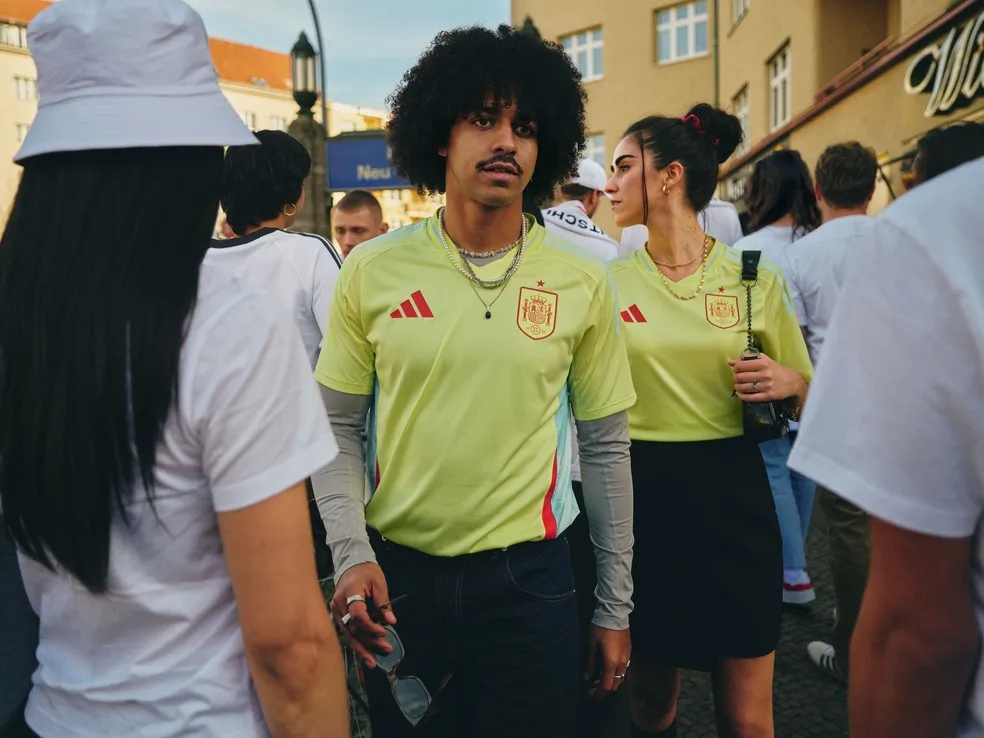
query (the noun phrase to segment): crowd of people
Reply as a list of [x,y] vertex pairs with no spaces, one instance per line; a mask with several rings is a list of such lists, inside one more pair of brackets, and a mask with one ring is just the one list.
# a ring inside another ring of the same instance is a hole
[[[414,186],[447,199],[434,217],[389,232],[373,194],[352,191],[333,208],[334,242],[290,229],[304,207],[311,157],[285,133],[247,130],[220,93],[202,20],[181,0],[63,0],[40,13],[27,30],[41,91],[37,118],[16,158],[24,172],[0,246],[0,584],[0,737],[222,736],[494,738],[676,736],[681,668],[711,673],[719,736],[773,737],[772,691],[782,610],[816,598],[804,546],[816,497],[826,520],[837,609],[831,636],[803,654],[849,687],[852,735],[984,737],[980,647],[984,555],[976,538],[984,505],[984,255],[977,246],[984,126],[967,122],[926,135],[914,163],[916,188],[874,219],[867,215],[879,172],[874,152],[856,141],[831,144],[811,172],[797,151],[777,151],[757,161],[748,184],[749,225],[715,195],[719,169],[743,141],[739,119],[709,104],[629,122],[612,155],[611,172],[584,158],[585,91],[564,49],[503,26],[441,32],[392,94],[388,137],[395,168]],[[616,241],[592,220],[607,205],[623,234]],[[219,204],[227,233],[212,239]]]

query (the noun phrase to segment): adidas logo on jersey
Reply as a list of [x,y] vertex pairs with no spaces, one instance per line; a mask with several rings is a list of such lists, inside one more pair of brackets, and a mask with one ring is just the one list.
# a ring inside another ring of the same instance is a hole
[[622,310],[620,314],[624,322],[629,323],[643,323],[648,322],[636,304],[634,304],[624,310]]
[[390,317],[395,319],[402,318],[433,318],[434,316],[421,291],[418,290],[411,294],[410,299],[403,301],[399,308],[390,313]]

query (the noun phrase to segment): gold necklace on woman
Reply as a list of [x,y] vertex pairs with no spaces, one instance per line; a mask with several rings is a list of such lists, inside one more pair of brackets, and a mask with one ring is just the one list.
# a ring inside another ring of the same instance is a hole
[[702,291],[706,275],[707,263],[707,257],[709,256],[713,241],[711,236],[705,234],[705,238],[700,256],[688,262],[684,266],[693,263],[699,259],[701,260],[700,277],[696,291],[691,295],[682,295],[675,291],[671,285],[671,281],[664,275],[662,270],[647,248],[647,253],[655,265],[658,273],[667,290],[676,298],[683,301],[688,301],[696,298]]

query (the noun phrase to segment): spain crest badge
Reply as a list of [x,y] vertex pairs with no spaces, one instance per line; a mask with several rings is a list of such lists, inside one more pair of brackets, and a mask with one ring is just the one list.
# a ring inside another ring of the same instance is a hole
[[554,333],[556,323],[558,300],[557,293],[535,288],[521,287],[519,295],[517,314],[517,325],[522,332],[533,340],[541,340],[548,337]]
[[740,319],[739,303],[737,296],[718,294],[705,294],[705,303],[706,318],[709,323],[721,329],[727,329],[736,326]]

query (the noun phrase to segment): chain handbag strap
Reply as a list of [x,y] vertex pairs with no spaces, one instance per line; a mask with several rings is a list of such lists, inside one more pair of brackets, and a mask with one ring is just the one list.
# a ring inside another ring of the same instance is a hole
[[747,346],[742,355],[758,353],[754,340],[752,322],[752,288],[758,283],[758,267],[761,257],[761,251],[742,251],[742,265],[741,280],[746,292]]

